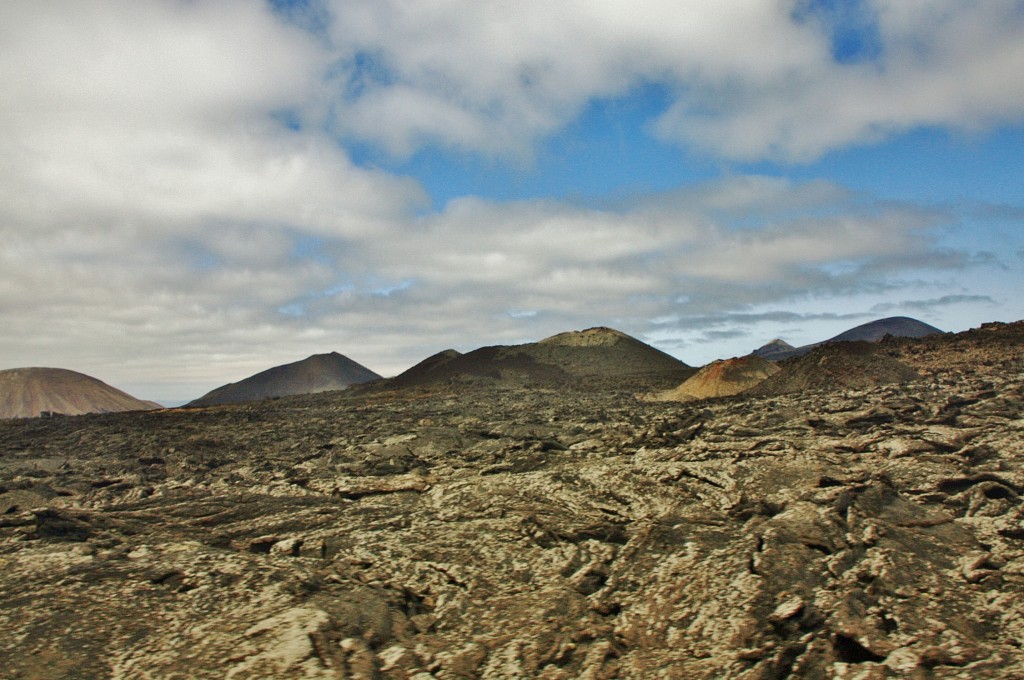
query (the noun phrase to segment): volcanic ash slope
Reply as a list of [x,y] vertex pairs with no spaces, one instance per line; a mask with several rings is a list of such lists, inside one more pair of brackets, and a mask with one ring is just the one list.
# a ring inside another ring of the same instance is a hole
[[0,370],[0,418],[28,418],[40,416],[44,412],[66,415],[73,415],[156,409],[163,407],[155,402],[140,400],[93,377],[67,369],[33,367]]
[[781,370],[777,365],[756,355],[748,356],[716,361],[702,368],[678,387],[655,395],[654,399],[670,401],[684,401],[736,395],[760,383]]

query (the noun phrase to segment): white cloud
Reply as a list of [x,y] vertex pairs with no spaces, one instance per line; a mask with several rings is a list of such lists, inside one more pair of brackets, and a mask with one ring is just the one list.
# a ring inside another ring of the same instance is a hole
[[[380,372],[394,373],[443,347],[522,341],[600,322],[641,334],[655,325],[649,319],[677,319],[786,303],[815,291],[822,297],[898,285],[901,272],[962,266],[963,258],[937,248],[936,229],[947,217],[913,206],[887,206],[830,183],[739,176],[602,210],[551,200],[500,202],[468,197],[452,201],[440,213],[420,214],[427,198],[415,181],[360,167],[315,123],[331,103],[321,87],[341,53],[370,55],[337,111],[337,124],[348,133],[406,153],[429,139],[485,152],[528,154],[531,141],[560,127],[592,97],[617,95],[644,78],[664,81],[685,94],[715,89],[731,126],[770,84],[795,81],[817,87],[836,66],[821,67],[829,46],[817,26],[793,23],[781,3],[714,3],[682,15],[678,3],[554,3],[414,3],[334,2],[333,46],[275,17],[265,5],[249,2],[11,2],[0,3],[0,188],[0,358],[4,366],[55,365],[84,371],[149,398],[182,400],[269,366],[336,349]],[[746,151],[779,142],[752,137]],[[827,146],[837,135],[818,133]],[[1005,53],[995,43],[990,59]]]
[[798,11],[807,4],[793,1],[719,2],[524,0],[514,3],[481,3],[474,0],[412,3],[395,0],[334,0],[332,34],[343,64],[336,121],[341,132],[378,143],[397,155],[407,155],[423,144],[434,143],[494,154],[529,155],[532,142],[561,128],[593,98],[624,96],[635,85],[654,82],[666,86],[675,100],[652,127],[661,138],[730,158],[808,160],[832,149],[924,125],[976,129],[1024,116],[1024,83],[1016,75],[1024,70],[1024,11],[1019,0],[962,1],[865,0],[864,14],[879,37],[879,51],[872,59],[840,64],[833,56],[829,38],[845,28],[828,24],[847,15]]
[[[411,183],[356,168],[328,138],[284,130],[270,115],[276,110],[310,105],[328,56],[308,34],[283,24],[256,2],[195,3],[172,0],[163,2],[4,3],[0,38],[0,77],[9,106],[0,108],[0,155],[12,199],[2,207],[27,227],[39,221],[85,219],[99,211],[105,221],[111,208],[125,206],[127,215],[144,215],[149,222],[179,223],[209,214],[251,220],[300,220],[308,227],[329,231],[381,229],[412,200],[423,200]],[[32,200],[41,190],[46,192],[45,204]]]
[[304,241],[319,235],[338,240],[386,235],[426,198],[415,182],[355,167],[333,140],[312,130],[291,130],[274,116],[280,111],[312,109],[328,55],[311,35],[283,23],[261,4],[248,2],[198,3],[170,0],[163,2],[6,2],[0,5],[0,83],[6,99],[0,110],[0,240],[0,313],[5,331],[0,350],[5,365],[48,364],[118,375],[139,364],[163,363],[163,373],[190,375],[209,370],[208,356],[192,365],[198,355],[228,353],[272,335],[280,342],[296,328],[274,321],[267,312],[307,293],[333,285],[339,275],[327,262],[296,254]]
[[[936,229],[950,217],[930,210],[865,201],[831,184],[778,182],[769,178],[739,177],[681,191],[687,202],[676,196],[648,196],[625,208],[601,211],[550,201],[495,202],[463,198],[433,217],[407,220],[401,239],[384,243],[371,241],[331,251],[342,269],[356,275],[355,287],[308,301],[309,322],[329,328],[368,329],[380,354],[392,353],[378,365],[384,371],[405,368],[394,357],[409,357],[408,362],[450,345],[465,350],[479,345],[536,339],[569,328],[603,323],[641,334],[656,326],[650,319],[662,318],[661,327],[691,317],[761,305],[777,305],[812,294],[827,298],[903,287],[898,278],[909,270],[949,269],[965,263],[936,248]],[[745,217],[762,202],[786,207],[782,215],[751,225]],[[388,295],[372,294],[384,281],[394,288]],[[725,218],[716,214],[722,205],[729,207]],[[359,278],[379,277],[360,284]],[[376,339],[391,338],[386,346]]]
[[881,49],[877,59],[850,64],[821,61],[804,64],[787,83],[758,83],[736,90],[733,99],[706,109],[682,97],[659,119],[656,130],[665,138],[678,140],[733,158],[752,160],[766,157],[800,161],[813,159],[827,151],[854,143],[873,142],[889,134],[929,125],[976,131],[1001,122],[1020,120],[1024,114],[1024,83],[1015,76],[1024,66],[1024,6],[1017,0],[994,0],[990,2],[875,0],[869,3],[877,20]]
[[339,0],[333,3],[332,36],[348,67],[338,112],[339,129],[362,138],[376,140],[394,153],[406,154],[429,141],[493,153],[528,154],[530,142],[559,128],[593,97],[619,96],[641,81],[661,81],[684,88],[742,78],[774,82],[828,52],[823,38],[808,27],[794,24],[776,3],[589,2],[525,0],[517,3],[439,2],[409,4],[395,0]]
[[[444,243],[458,244],[456,254],[472,266],[488,254],[503,251],[515,259],[531,278],[521,282],[538,289],[545,280],[553,283],[546,292],[554,298],[563,290],[557,279],[584,266],[600,271],[644,272],[645,277],[630,278],[635,284],[620,289],[620,299],[634,293],[669,294],[677,280],[696,280],[742,282],[784,280],[796,271],[854,259],[874,260],[897,252],[903,257],[931,251],[927,230],[937,225],[937,215],[918,209],[874,206],[864,209],[843,200],[829,205],[838,216],[810,217],[737,228],[708,211],[704,205],[722,205],[721,196],[732,194],[728,205],[740,213],[747,212],[737,200],[751,184],[771,187],[776,205],[798,205],[822,187],[773,182],[767,179],[746,177],[701,186],[708,200],[696,200],[684,210],[665,209],[679,201],[660,195],[620,211],[598,211],[549,202],[491,203],[475,200],[470,208],[460,204],[439,215],[431,226],[407,243],[410,249],[424,252],[441,232]],[[454,270],[452,260],[442,259],[438,267],[432,260],[421,261],[415,270],[418,279],[466,281],[473,273]],[[752,206],[771,199],[764,191],[746,195]],[[602,291],[603,276],[597,274],[592,285]],[[689,189],[679,193],[689,196],[700,195],[701,189]],[[841,198],[845,194],[837,187],[829,193]],[[510,277],[502,285],[514,283]]]

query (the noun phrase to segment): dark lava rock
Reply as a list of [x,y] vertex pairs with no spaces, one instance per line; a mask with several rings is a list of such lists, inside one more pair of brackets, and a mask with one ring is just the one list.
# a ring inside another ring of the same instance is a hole
[[918,373],[898,360],[887,355],[875,345],[867,342],[843,342],[819,346],[806,355],[790,360],[782,365],[781,370],[749,389],[747,393],[753,395],[776,395],[807,390],[864,389],[892,383],[907,383],[920,377]]
[[[740,678],[1021,678],[1024,630],[1024,365],[1019,324],[963,334],[881,343],[882,358],[899,358],[923,373],[919,380],[765,395],[725,397],[696,404],[640,401],[629,390],[513,385],[507,382],[336,392],[224,407],[0,422],[0,614],[3,675],[14,678]],[[852,351],[816,364],[825,372],[875,366],[879,355]]]

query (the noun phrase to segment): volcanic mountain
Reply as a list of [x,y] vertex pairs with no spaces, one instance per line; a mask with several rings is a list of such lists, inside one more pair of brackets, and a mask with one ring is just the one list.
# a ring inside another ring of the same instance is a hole
[[409,385],[427,384],[437,380],[445,380],[448,376],[447,368],[450,362],[464,355],[453,349],[446,349],[423,360],[396,377],[389,380],[389,384],[394,387]]
[[656,398],[660,400],[688,401],[692,400],[736,395],[758,384],[781,370],[778,365],[758,356],[749,356],[716,361],[705,366],[675,389],[658,394]]
[[788,353],[796,349],[792,345],[781,339],[776,338],[755,350],[751,353],[752,355],[771,359],[774,357]]
[[785,362],[777,373],[747,390],[745,394],[758,395],[775,395],[821,389],[829,390],[846,388],[866,389],[885,384],[910,382],[921,377],[916,371],[900,361],[885,354],[877,344],[861,341],[851,342],[830,342],[814,348],[806,354]]
[[543,385],[548,386],[572,384],[583,386],[597,382],[620,382],[626,388],[632,383],[676,384],[693,373],[693,369],[677,359],[617,330],[602,327],[562,333],[537,342],[518,345],[485,347],[463,354],[450,350],[434,355],[387,382],[387,386],[392,388],[475,382],[495,382],[516,385]]
[[880,319],[857,326],[824,341],[795,348],[782,340],[776,339],[755,350],[754,354],[773,361],[779,361],[808,353],[814,348],[829,343],[855,341],[880,342],[885,336],[912,338],[917,338],[944,333],[940,329],[912,318],[899,316]]
[[861,341],[878,342],[886,336],[915,338],[944,333],[940,329],[915,319],[907,317],[890,317],[859,325],[832,338],[826,342]]
[[46,413],[69,415],[78,415],[88,413],[108,413],[163,408],[159,403],[140,400],[97,379],[71,370],[56,368],[31,367],[0,370],[0,418],[15,418],[36,417]]
[[350,386],[381,379],[381,376],[337,352],[314,355],[300,361],[271,368],[240,381],[219,387],[186,405],[192,407],[259,400],[267,398],[301,394],[309,394],[344,389]]

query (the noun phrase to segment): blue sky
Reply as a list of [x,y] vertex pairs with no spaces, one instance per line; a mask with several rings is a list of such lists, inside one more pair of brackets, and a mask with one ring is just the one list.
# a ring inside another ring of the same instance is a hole
[[766,0],[762,2],[523,0],[517,2],[362,0],[275,1],[91,0],[46,3],[12,0],[0,5],[0,165],[0,367],[44,365],[84,371],[141,397],[178,404],[221,384],[318,352],[338,351],[388,376],[437,351],[535,340],[566,330],[601,324],[620,328],[694,365],[745,353],[777,336],[801,345],[883,316],[909,315],[950,331],[1023,318],[1024,220],[1024,0]]

